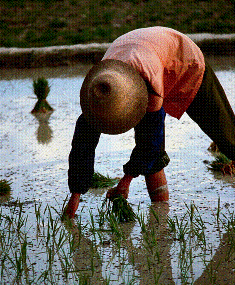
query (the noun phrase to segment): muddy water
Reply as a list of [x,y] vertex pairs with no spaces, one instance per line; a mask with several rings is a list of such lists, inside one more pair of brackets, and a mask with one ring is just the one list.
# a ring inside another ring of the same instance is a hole
[[[67,184],[67,173],[68,165],[67,161],[76,120],[81,113],[79,102],[79,91],[85,75],[90,66],[74,66],[70,67],[22,70],[10,70],[0,71],[0,122],[1,140],[0,144],[1,156],[0,174],[2,179],[10,179],[12,183],[12,191],[10,201],[14,201],[18,199],[25,204],[24,208],[30,218],[30,224],[35,225],[34,205],[41,202],[44,206],[48,204],[60,210],[69,192]],[[167,115],[166,122],[166,149],[171,159],[169,166],[165,169],[170,190],[169,217],[182,217],[186,210],[185,204],[193,203],[198,207],[203,220],[207,223],[206,238],[212,246],[212,257],[220,244],[217,232],[213,225],[213,218],[212,211],[216,211],[219,197],[222,212],[234,211],[235,185],[234,178],[210,171],[204,161],[212,161],[214,156],[207,150],[211,141],[186,114],[179,121]],[[116,177],[122,177],[122,165],[127,162],[134,145],[133,129],[124,134],[116,136],[102,135],[96,153],[95,170],[105,175]],[[114,256],[111,263],[112,249],[106,246],[100,276],[111,276],[112,284],[120,284],[127,281],[131,271],[137,278],[136,284],[151,284],[144,280],[145,274],[141,265],[141,255],[137,255],[139,259],[136,268],[127,264],[120,276],[119,260]],[[235,57],[210,57],[209,61],[213,67],[226,92],[233,109],[235,110]],[[36,101],[32,86],[33,79],[44,75],[49,81],[51,88],[47,102],[56,110],[49,116],[34,117],[30,112],[33,108]],[[164,245],[166,247],[164,267],[168,269],[164,273],[170,284],[181,284],[179,255],[180,251],[180,244],[176,242],[167,244],[167,238]],[[129,200],[135,210],[139,207],[148,220],[150,203],[143,177],[139,177],[131,184]],[[95,217],[98,213],[97,209],[105,197],[106,189],[100,190],[91,190],[83,196],[83,201],[78,212],[84,224],[90,220],[89,210]],[[197,280],[203,272],[204,264],[195,257],[191,267],[191,281]],[[137,247],[141,235],[139,226],[134,224],[129,233]],[[8,214],[11,208],[1,204],[2,212]],[[38,267],[38,272],[44,266],[42,262]],[[127,249],[124,254],[129,254]]]

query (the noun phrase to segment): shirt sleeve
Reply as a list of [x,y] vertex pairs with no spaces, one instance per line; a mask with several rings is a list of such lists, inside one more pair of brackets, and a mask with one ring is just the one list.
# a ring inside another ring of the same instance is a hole
[[82,114],[78,119],[76,125],[72,142],[72,147],[69,156],[68,182],[69,189],[71,193],[78,193],[85,194],[88,190],[91,185],[93,173],[94,173],[94,166],[95,150],[98,143],[100,137],[100,133],[96,129],[89,125]]
[[133,50],[129,62],[136,70],[140,72],[140,74],[146,82],[148,82],[150,92],[152,91],[157,94],[161,97],[164,98],[164,68],[160,59],[157,55],[157,54],[153,52],[149,52],[147,48],[145,50],[141,49],[137,50]]

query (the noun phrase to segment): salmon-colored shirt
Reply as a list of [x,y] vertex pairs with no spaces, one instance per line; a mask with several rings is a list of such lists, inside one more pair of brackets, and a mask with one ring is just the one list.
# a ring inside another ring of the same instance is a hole
[[187,109],[196,95],[202,82],[205,66],[204,56],[198,46],[187,36],[175,30],[164,27],[151,27],[149,28],[143,28],[132,31],[125,34],[116,39],[111,45],[106,52],[103,59],[117,59],[133,66],[140,73],[144,80],[148,81],[155,92],[163,98],[163,105],[165,112],[179,119]]

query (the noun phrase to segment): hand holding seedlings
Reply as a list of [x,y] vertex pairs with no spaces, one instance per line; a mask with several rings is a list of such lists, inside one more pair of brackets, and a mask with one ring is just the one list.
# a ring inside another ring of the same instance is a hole
[[[119,179],[117,178],[115,178],[113,179],[108,176],[107,177],[103,175],[98,172],[95,172],[92,177],[90,188],[103,188],[112,186],[117,183]],[[80,198],[81,193],[72,193],[72,194],[62,216],[62,218],[66,218],[67,217],[71,219],[73,219],[75,216],[76,211],[79,205],[81,199]]]

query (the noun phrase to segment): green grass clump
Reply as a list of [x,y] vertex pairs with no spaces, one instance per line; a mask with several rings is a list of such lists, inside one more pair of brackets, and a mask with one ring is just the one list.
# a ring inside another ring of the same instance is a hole
[[45,78],[41,77],[43,78],[38,78],[38,80],[34,80],[33,82],[33,86],[34,92],[36,95],[39,101],[40,100],[46,99],[49,93],[50,89],[48,82]]
[[221,171],[225,174],[235,174],[235,167],[234,162],[227,158],[224,154],[220,153],[218,153],[215,158],[215,160],[210,163],[210,167],[209,168],[216,171]]
[[0,195],[4,195],[9,194],[11,190],[11,186],[10,186],[12,183],[5,179],[1,179],[3,180],[0,180]]
[[48,84],[48,80],[42,77],[35,80],[33,82],[33,88],[34,92],[37,97],[38,100],[34,107],[34,108],[32,111],[32,113],[42,112],[44,113],[48,111],[53,111],[53,109],[49,104],[46,99],[49,93],[50,89],[49,82]]
[[211,165],[211,167],[215,170],[220,170],[221,168],[221,166],[223,166],[227,164],[230,164],[231,162],[232,161],[228,159],[224,154],[220,153],[216,156],[216,157],[214,161],[212,161],[210,165]]
[[107,210],[107,214],[112,216],[113,215],[115,216],[118,222],[123,223],[132,222],[136,220],[136,215],[133,210],[131,206],[129,205],[127,201],[122,195],[118,194],[110,200],[109,199],[105,199],[103,206],[106,202]]
[[91,188],[101,188],[110,187],[116,184],[119,180],[120,179],[116,178],[113,179],[108,176],[105,176],[97,172],[96,171],[93,175]]

